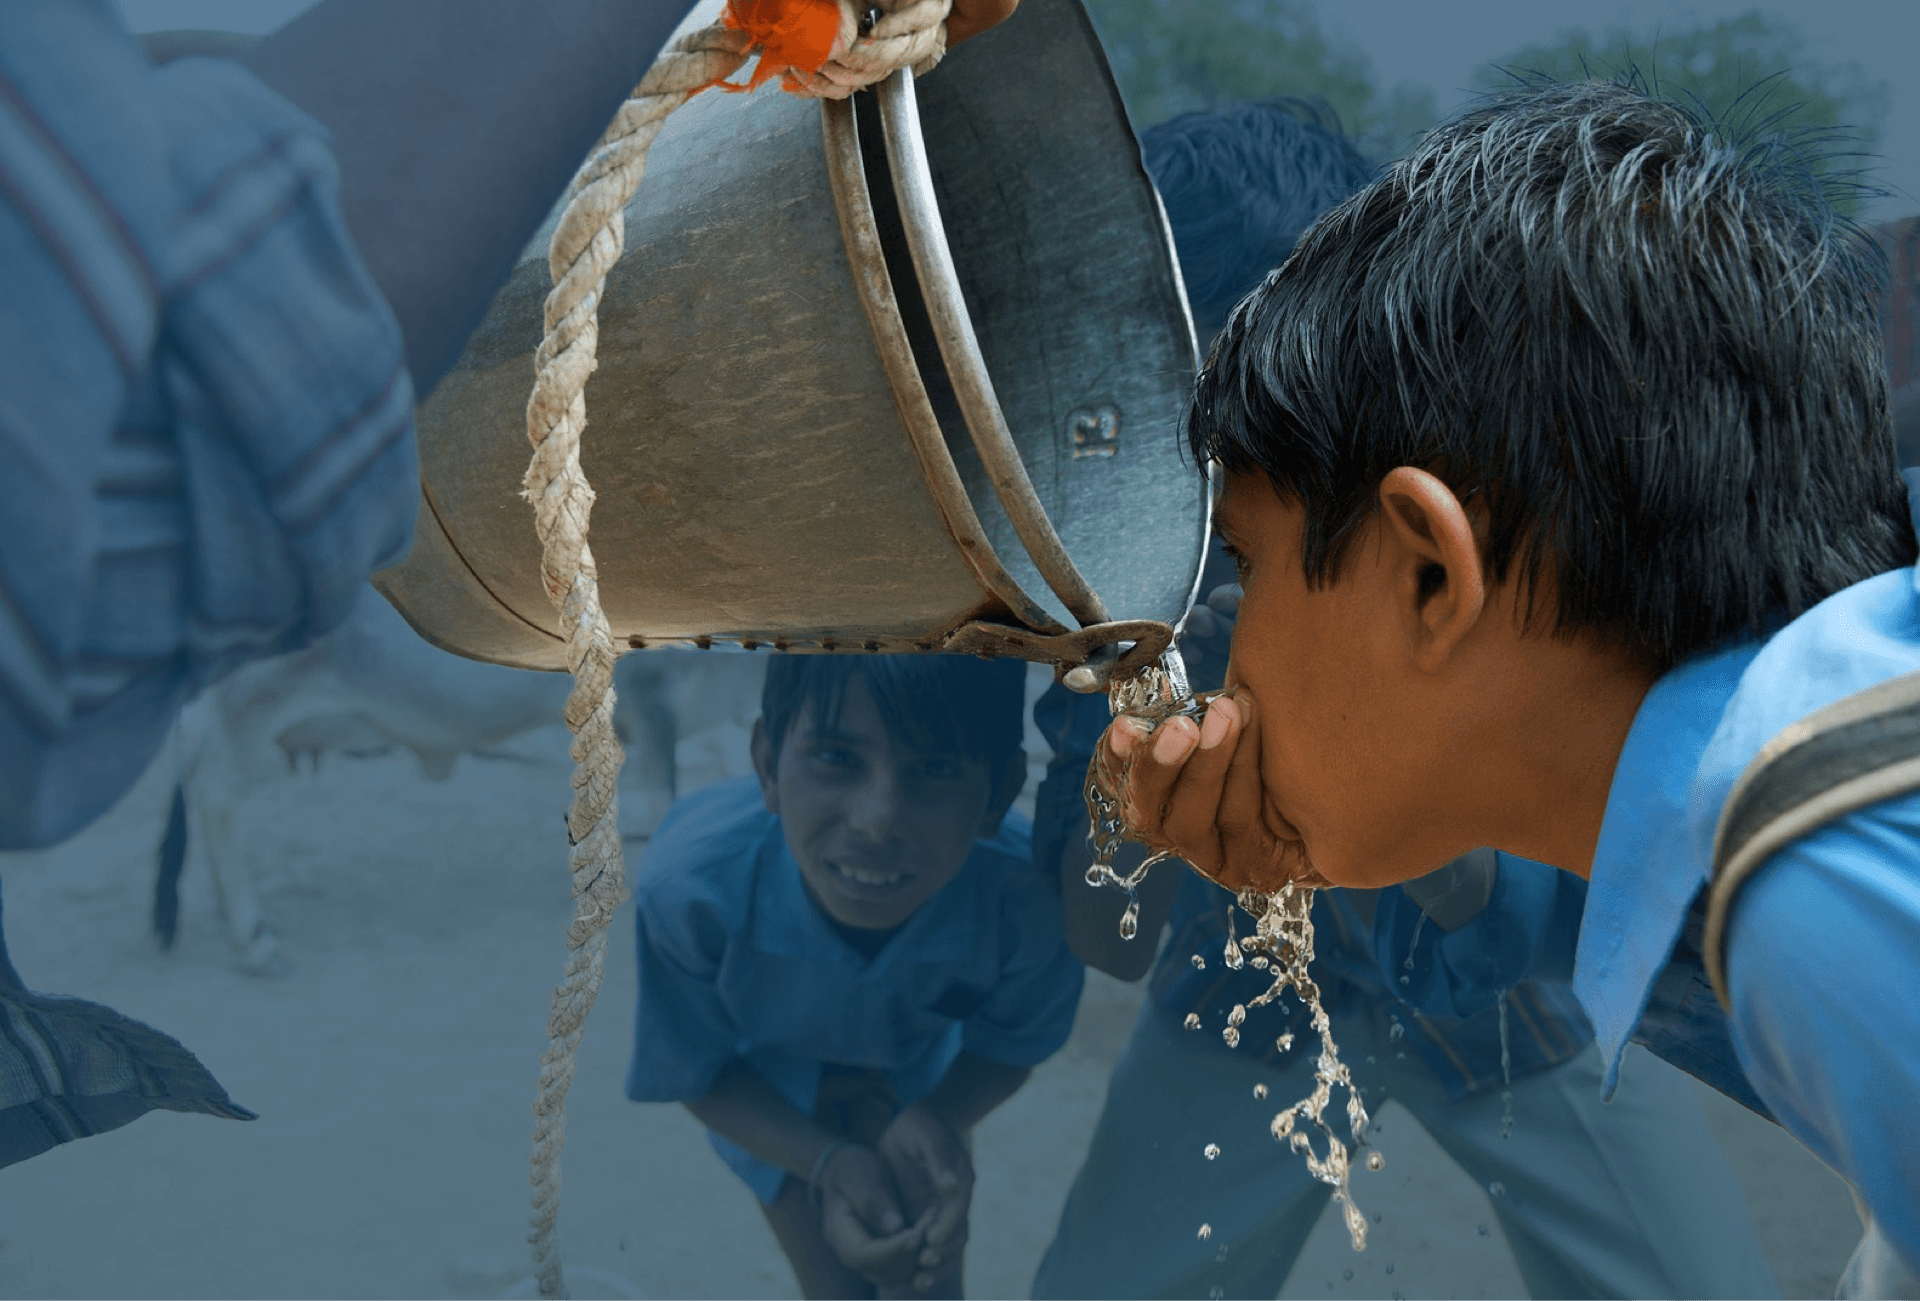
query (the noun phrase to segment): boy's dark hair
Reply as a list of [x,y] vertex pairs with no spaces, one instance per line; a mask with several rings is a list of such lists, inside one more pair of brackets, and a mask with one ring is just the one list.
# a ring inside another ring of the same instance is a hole
[[850,681],[864,682],[889,730],[917,749],[1000,765],[1020,752],[1024,734],[1025,668],[1021,661],[954,655],[877,655],[806,654],[777,656],[769,662],[762,697],[762,726],[776,755],[803,708],[810,706],[817,725],[827,729],[836,726]]
[[1852,583],[1913,562],[1916,547],[1894,454],[1875,296],[1883,266],[1873,247],[1827,205],[1805,155],[1778,138],[1734,141],[1687,110],[1620,84],[1527,85],[1434,130],[1409,155],[1311,229],[1282,268],[1234,313],[1199,380],[1187,431],[1193,452],[1237,472],[1259,471],[1306,515],[1302,560],[1310,583],[1331,582],[1391,468],[1424,466],[1487,511],[1486,563],[1496,581],[1517,566],[1530,615],[1543,577],[1552,583],[1554,634],[1596,634],[1663,668],[1739,633],[1757,633]]
[[1278,98],[1237,104],[1217,111],[1186,113],[1140,133],[1143,161],[1161,196],[1174,237],[1188,299],[1200,322],[1218,326],[1241,298],[1286,257],[1303,230],[1328,209],[1374,178],[1378,170],[1341,134],[1337,118],[1325,105],[1299,99]]

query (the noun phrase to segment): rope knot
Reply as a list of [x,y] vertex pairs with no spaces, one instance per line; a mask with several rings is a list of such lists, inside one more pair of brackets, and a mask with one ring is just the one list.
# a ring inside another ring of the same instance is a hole
[[906,66],[919,76],[934,68],[946,50],[945,23],[951,0],[729,0],[723,22],[725,29],[743,34],[759,52],[759,62],[747,83],[716,82],[723,90],[752,90],[777,74],[789,92],[820,98],[842,99]]

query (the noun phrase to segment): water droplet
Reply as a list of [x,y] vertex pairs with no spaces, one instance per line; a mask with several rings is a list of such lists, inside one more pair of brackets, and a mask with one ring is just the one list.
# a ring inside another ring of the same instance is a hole
[[1216,1159],[1220,1154],[1220,1149],[1218,1145],[1213,1143],[1208,1143],[1203,1150],[1204,1156],[1210,1161]]
[[1377,1151],[1373,1151],[1366,1156],[1366,1165],[1368,1170],[1376,1172],[1384,1168],[1385,1163],[1383,1154]]
[[1090,887],[1099,887],[1104,884],[1109,871],[1102,864],[1096,863],[1089,866],[1086,871],[1084,879]]
[[1135,938],[1138,928],[1139,905],[1137,900],[1131,900],[1121,918],[1119,924],[1119,933],[1122,939],[1130,941]]
[[1236,1048],[1240,1041],[1240,1033],[1238,1029],[1230,1025],[1223,1029],[1222,1033],[1223,1039],[1229,1048]]
[[1402,986],[1406,986],[1410,985],[1410,977],[1403,975],[1398,978],[1398,983]]
[[1223,1301],[1224,1295],[1223,1289],[1219,1285],[1215,1285],[1209,1288],[1209,1301]]
[[1212,1229],[1210,1223],[1203,1223],[1198,1230],[1198,1238],[1203,1241],[1209,1239],[1212,1234]]
[[1478,1236],[1485,1237],[1490,1236],[1490,1231],[1486,1225],[1482,1224],[1477,1226],[1477,1230]]
[[1370,1066],[1376,1064],[1376,1058],[1372,1055],[1368,1055],[1365,1060],[1366,1064]]
[[1286,1033],[1279,1036],[1276,1040],[1276,1048],[1283,1053],[1291,1049],[1295,1036],[1291,1033]]
[[1376,1212],[1372,1218],[1374,1223],[1378,1224],[1382,1222],[1383,1218],[1382,1214]]
[[1193,968],[1197,970],[1204,970],[1206,965],[1204,957],[1200,953],[1196,953],[1191,956],[1190,961]]
[[1343,1279],[1350,1281],[1354,1275],[1354,1271],[1350,1268],[1343,1269]]
[[1392,1023],[1390,1028],[1389,1035],[1390,1040],[1396,1042],[1402,1039],[1405,1033],[1405,1027],[1399,1020],[1395,1019]]
[[1198,1014],[1189,1012],[1184,1021],[1184,1027],[1190,1030],[1195,1030],[1201,1028],[1202,1022]]
[[1244,962],[1242,951],[1236,940],[1229,938],[1224,948],[1224,961],[1229,968],[1235,970],[1242,969]]
[[1270,964],[1268,958],[1263,955],[1256,955],[1250,961],[1250,965],[1256,969],[1260,970],[1264,970],[1268,968]]
[[1496,1181],[1489,1184],[1488,1189],[1489,1194],[1494,1197],[1503,1197],[1507,1194],[1503,1182]]
[[1229,1253],[1229,1245],[1224,1243],[1217,1249],[1214,1259],[1216,1263],[1223,1263],[1227,1260]]
[[1246,1008],[1244,1004],[1236,1003],[1229,1012],[1228,1025],[1236,1027],[1242,1025],[1246,1018]]
[[1253,1096],[1257,1099],[1265,1099],[1268,1095],[1268,1086],[1264,1083],[1256,1083],[1253,1089]]
[[1393,1274],[1395,1271],[1395,1266],[1392,1262],[1388,1262],[1384,1268],[1384,1272],[1389,1275]]

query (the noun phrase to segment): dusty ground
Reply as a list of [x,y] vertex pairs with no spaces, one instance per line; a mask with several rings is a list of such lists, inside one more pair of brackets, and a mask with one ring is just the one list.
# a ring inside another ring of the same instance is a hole
[[[260,1119],[250,1125],[163,1113],[0,1172],[0,1294],[9,1297],[408,1297],[532,1295],[524,1254],[529,1109],[547,993],[559,971],[567,903],[559,819],[567,790],[562,730],[524,737],[513,761],[464,759],[446,784],[422,781],[409,758],[331,759],[318,775],[276,782],[244,816],[268,906],[295,967],[275,980],[235,972],[203,875],[188,871],[180,948],[163,956],[145,931],[152,860],[168,793],[165,761],[108,819],[56,852],[0,857],[13,956],[31,987],[95,998],[179,1036]],[[748,1194],[720,1164],[678,1107],[630,1105],[621,1096],[633,999],[631,918],[623,914],[572,1096],[561,1227],[576,1296],[791,1296],[792,1280]],[[1095,978],[1070,1045],[976,1135],[980,1185],[968,1271],[973,1296],[1024,1296],[1101,1101],[1107,1072],[1137,1005],[1138,989]],[[1283,1296],[1518,1296],[1514,1271],[1479,1190],[1452,1168],[1401,1110],[1382,1115],[1388,1171],[1359,1181],[1361,1205],[1384,1214],[1369,1252],[1356,1258],[1330,1220],[1323,1221]],[[1844,1188],[1791,1140],[1716,1098],[1710,1117],[1734,1156],[1787,1296],[1825,1296],[1858,1231]]]

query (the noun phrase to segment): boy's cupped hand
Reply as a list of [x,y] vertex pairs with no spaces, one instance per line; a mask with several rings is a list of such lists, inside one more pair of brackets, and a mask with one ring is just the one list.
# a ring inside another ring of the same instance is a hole
[[1249,888],[1272,894],[1288,883],[1327,885],[1310,865],[1299,832],[1283,817],[1267,791],[1261,776],[1259,721],[1255,700],[1246,690],[1232,688],[1211,698],[1200,722],[1178,715],[1153,728],[1143,720],[1122,716],[1109,725],[1097,752],[1101,784],[1119,800],[1130,839],[1174,853],[1208,878],[1235,892]]
[[896,1197],[885,1164],[873,1150],[851,1144],[836,1151],[820,1174],[823,1237],[842,1263],[879,1287],[904,1287],[916,1274],[926,1237],[924,1223],[909,1224]]
[[915,1103],[904,1108],[882,1134],[876,1147],[925,1235],[913,1286],[927,1290],[959,1263],[969,1235],[968,1211],[976,1176],[963,1140],[955,1128],[925,1107]]

